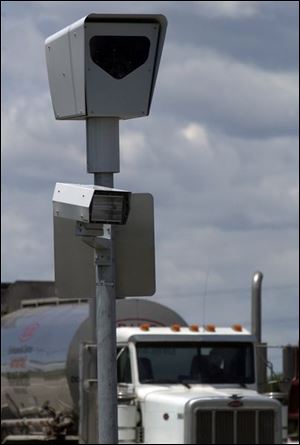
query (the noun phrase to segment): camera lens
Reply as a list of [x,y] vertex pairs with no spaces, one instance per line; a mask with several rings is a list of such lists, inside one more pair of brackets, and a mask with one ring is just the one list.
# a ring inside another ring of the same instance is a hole
[[129,74],[145,63],[149,55],[150,43],[149,38],[142,36],[95,36],[90,39],[89,45],[91,57],[94,63],[96,64],[115,79],[121,79]]

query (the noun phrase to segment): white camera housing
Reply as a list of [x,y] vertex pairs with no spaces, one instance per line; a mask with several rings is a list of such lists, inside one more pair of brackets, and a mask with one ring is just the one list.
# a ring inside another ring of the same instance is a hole
[[91,14],[49,37],[46,41],[46,58],[51,96],[56,119],[85,119],[89,117],[116,117],[122,119],[126,119],[149,115],[152,97],[160,61],[167,24],[166,18],[162,15],[139,15]]
[[60,217],[86,223],[119,224],[125,224],[128,217],[130,205],[130,199],[131,193],[126,191],[122,190],[99,186],[91,185],[85,185],[61,183],[56,183],[53,198],[53,212],[54,216]]

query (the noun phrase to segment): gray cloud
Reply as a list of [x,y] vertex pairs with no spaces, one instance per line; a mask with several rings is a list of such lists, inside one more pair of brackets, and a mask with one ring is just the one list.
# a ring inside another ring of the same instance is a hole
[[230,134],[243,134],[248,137],[266,136],[284,134],[298,134],[298,98],[297,94],[298,82],[297,72],[288,73],[284,71],[280,72],[268,71],[222,55],[206,49],[169,45],[166,57],[166,63],[161,71],[159,86],[161,90],[160,100],[164,110],[175,109],[181,114],[182,118],[196,119]]
[[[261,1],[259,2],[194,2],[199,4],[192,14],[185,8],[178,8],[173,13],[169,23],[169,32],[173,40],[181,45],[187,43],[195,47],[214,48],[222,55],[237,59],[245,63],[259,66],[265,69],[281,70],[284,66],[284,70],[297,69],[298,65],[298,3],[293,1],[289,2],[278,1],[273,3]],[[230,8],[232,8],[232,15],[230,16]],[[223,14],[227,9],[228,15]],[[219,8],[222,3],[223,9]]]

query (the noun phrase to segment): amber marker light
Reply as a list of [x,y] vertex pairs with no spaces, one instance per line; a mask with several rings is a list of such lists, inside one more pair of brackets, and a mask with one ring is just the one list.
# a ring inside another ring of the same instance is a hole
[[208,332],[215,332],[216,330],[216,326],[213,324],[209,324],[205,326],[205,330]]
[[242,332],[243,328],[241,324],[234,324],[233,326],[232,324],[232,329],[237,332]]
[[195,324],[193,324],[189,326],[190,331],[195,332],[199,332],[199,325]]
[[146,323],[140,325],[140,329],[143,331],[149,331],[150,327],[150,324]]
[[171,330],[175,332],[179,332],[181,330],[181,326],[178,324],[174,324],[171,326]]

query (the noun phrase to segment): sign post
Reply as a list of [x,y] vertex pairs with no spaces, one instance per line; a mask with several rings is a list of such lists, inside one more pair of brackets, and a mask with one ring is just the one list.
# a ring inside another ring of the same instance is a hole
[[[113,234],[113,225],[106,225],[102,237],[106,244],[102,247],[95,246],[96,288],[96,298],[90,300],[90,321],[94,338],[93,343],[97,344],[97,361],[96,366],[97,382],[97,401],[98,411],[97,420],[99,444],[118,444],[117,393],[116,324],[116,291]],[[117,119],[88,118],[86,122],[86,132],[87,164],[88,172],[94,173],[94,184],[114,188],[113,172],[119,172],[119,123]],[[90,406],[90,412],[94,409]]]

